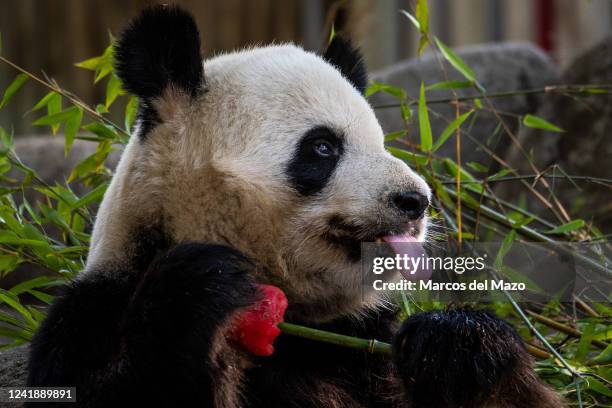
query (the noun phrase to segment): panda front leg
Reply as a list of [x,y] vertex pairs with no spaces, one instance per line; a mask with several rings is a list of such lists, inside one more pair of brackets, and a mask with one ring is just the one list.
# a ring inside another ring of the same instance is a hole
[[394,362],[400,376],[408,406],[412,408],[474,408],[479,407],[512,408],[557,408],[565,406],[561,397],[541,382],[533,369],[533,359],[526,350],[523,341],[510,325],[490,312],[457,309],[455,310],[428,312],[415,315],[406,320],[394,338],[393,347]]
[[258,300],[258,290],[251,277],[252,264],[238,253],[227,247],[194,243],[177,245],[154,261],[140,277],[126,278],[120,273],[93,273],[84,276],[69,286],[63,296],[58,297],[32,343],[28,386],[76,386],[78,406],[93,407],[128,406],[171,406],[232,407],[238,405],[240,377],[248,361],[246,354],[229,340],[227,336],[234,320],[240,312]]

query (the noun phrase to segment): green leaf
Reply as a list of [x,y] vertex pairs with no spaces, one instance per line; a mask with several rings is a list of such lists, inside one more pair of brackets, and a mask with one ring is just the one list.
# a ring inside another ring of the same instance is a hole
[[80,128],[83,115],[83,110],[79,107],[74,106],[76,109],[74,114],[66,120],[64,132],[65,142],[64,153],[66,157],[71,148],[77,133]]
[[29,311],[22,305],[17,297],[9,292],[5,290],[0,288],[0,301],[4,302],[13,309],[21,314],[29,324],[30,327],[36,327],[37,324],[32,317]]
[[134,96],[130,96],[130,97],[125,109],[125,118],[124,122],[125,130],[130,131],[134,123],[136,117],[138,105],[138,98]]
[[407,131],[408,130],[401,130],[393,132],[392,132],[385,135],[384,140],[386,142],[392,141],[400,138],[406,135]]
[[18,295],[20,294],[36,288],[45,288],[53,286],[60,286],[66,283],[64,280],[52,277],[46,276],[39,277],[24,281],[12,287],[9,291],[14,295]]
[[71,211],[82,207],[88,205],[93,202],[100,202],[109,184],[110,183],[106,182],[101,184],[89,192],[77,201],[71,205]]
[[474,110],[470,110],[457,118],[450,123],[442,133],[436,142],[432,149],[434,152],[438,150],[456,130],[456,129],[460,127],[463,123],[471,114]]
[[400,109],[402,114],[402,118],[405,123],[406,124],[407,124],[411,123],[413,114],[412,115],[412,111],[407,104],[403,101],[400,104]]
[[7,105],[10,100],[26,81],[29,77],[25,74],[21,73],[16,77],[6,89],[3,97],[0,103],[0,109]]
[[107,83],[106,94],[105,106],[107,110],[116,99],[119,95],[124,94],[124,92],[121,86],[121,82],[119,78],[114,74],[112,74],[109,79]]
[[0,327],[0,336],[9,337],[7,338],[17,339],[25,341],[30,341],[32,337],[32,332],[27,330],[18,330],[6,327]]
[[27,292],[35,297],[39,300],[49,305],[53,302],[54,296],[48,294],[37,290],[28,290]]
[[429,162],[429,157],[425,156],[414,153],[401,149],[393,147],[386,147],[387,151],[388,151],[395,156],[403,160],[417,164],[424,165]]
[[336,36],[335,25],[332,23],[330,30],[330,32],[328,40],[328,44],[332,44],[331,43],[335,37]]
[[13,245],[18,246],[41,247],[47,247],[49,246],[48,242],[31,239],[20,238],[14,233],[10,231],[0,231],[0,244]]
[[418,55],[422,55],[428,43],[429,39],[429,30],[428,9],[427,0],[418,0],[417,3],[415,12],[417,21],[419,22],[421,36],[419,40]]
[[607,397],[612,398],[612,389],[594,378],[584,376],[584,379],[586,383],[585,389],[589,389]]
[[18,266],[20,262],[20,258],[16,256],[10,255],[0,255],[0,276],[3,276],[12,271]]
[[442,82],[438,82],[428,86],[426,88],[427,91],[434,90],[458,89],[459,89],[472,87],[472,83],[467,81],[444,81]]
[[492,181],[501,178],[512,172],[512,169],[506,168],[505,168],[487,178],[489,179],[487,180]]
[[79,108],[75,106],[67,109],[60,112],[44,116],[34,121],[33,125],[39,126],[50,125],[48,126],[58,125],[66,121],[76,114],[76,112]]
[[562,234],[578,230],[584,227],[585,223],[585,221],[581,219],[577,219],[566,223],[546,232],[548,234]]
[[564,132],[564,130],[540,117],[530,114],[526,114],[523,119],[523,124],[526,126],[531,128],[547,130],[555,132]]
[[365,95],[366,98],[379,92],[384,92],[393,96],[398,99],[402,100],[406,98],[406,92],[404,89],[387,84],[374,81],[371,82],[366,90]]
[[582,333],[574,359],[581,361],[589,353],[591,344],[593,340],[594,331],[596,324],[592,322],[585,325],[582,329]]
[[99,122],[93,122],[83,126],[83,130],[84,129],[93,133],[101,138],[106,139],[113,141],[117,139],[117,136],[114,130],[103,124]]
[[465,164],[471,169],[477,172],[484,173],[488,172],[488,168],[485,166],[479,163],[475,162],[469,162]]
[[516,230],[511,230],[504,239],[496,256],[494,263],[494,267],[499,270],[502,270],[503,260],[505,256],[511,248],[514,241],[516,237]]
[[407,17],[412,23],[418,31],[421,31],[420,23],[418,21],[414,16],[405,10],[400,10],[400,14],[401,13]]
[[30,110],[33,112],[49,105],[54,98],[60,98],[61,100],[61,95],[53,91],[52,91],[48,93]]
[[112,72],[113,68],[112,64],[113,48],[112,44],[106,48],[104,52],[101,56],[95,57],[89,59],[75,64],[78,67],[86,69],[95,71],[95,76],[94,83],[96,83]]
[[597,356],[592,360],[592,363],[602,365],[611,364],[612,362],[612,343],[611,343]]
[[431,129],[425,96],[425,90],[423,82],[421,82],[419,98],[418,109],[419,124],[421,145],[421,149],[424,151],[432,151],[432,134]]
[[447,46],[436,37],[435,36],[435,41],[438,47],[445,58],[449,63],[467,79],[471,82],[478,85],[481,88],[477,83],[474,71],[456,54]]

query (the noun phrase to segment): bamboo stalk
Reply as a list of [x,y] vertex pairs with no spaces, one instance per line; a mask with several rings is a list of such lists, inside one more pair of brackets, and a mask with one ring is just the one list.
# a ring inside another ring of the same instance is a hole
[[[572,327],[566,325],[544,316],[529,310],[526,310],[527,314],[528,314],[536,321],[545,325],[568,335],[572,337],[579,338],[582,336],[582,332]],[[599,348],[604,349],[608,346],[608,343],[600,340],[594,339],[591,343]]]
[[366,339],[343,335],[339,334],[283,322],[278,325],[282,332],[289,335],[296,336],[332,344],[362,350],[366,350],[371,353],[376,354],[391,354],[391,344],[372,339]]
[[[308,339],[350,348],[367,351],[372,354],[391,354],[392,350],[391,344],[373,339],[366,339],[344,335],[307,327],[290,323],[283,322],[278,325],[279,329],[285,334]],[[545,359],[550,358],[550,354],[530,344],[525,343],[526,348],[529,353],[538,358]]]

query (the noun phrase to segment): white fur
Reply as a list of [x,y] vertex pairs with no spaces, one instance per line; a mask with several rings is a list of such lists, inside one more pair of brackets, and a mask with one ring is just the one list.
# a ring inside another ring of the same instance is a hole
[[[383,147],[383,132],[366,100],[336,69],[314,54],[292,45],[280,45],[246,50],[220,56],[204,62],[206,91],[195,101],[171,88],[154,104],[164,122],[152,131],[143,144],[135,134],[128,144],[100,209],[94,229],[87,271],[112,261],[119,264],[130,256],[131,235],[136,226],[153,224],[162,220],[173,241],[192,240],[227,244],[237,248],[258,261],[263,267],[258,279],[280,285],[293,302],[317,304],[317,315],[307,316],[313,320],[326,320],[338,314],[358,312],[364,305],[359,286],[361,280],[359,263],[350,262],[343,253],[321,238],[330,216],[338,214],[356,223],[382,223],[394,216],[385,204],[388,193],[408,189],[431,195],[427,184],[403,162],[391,156]],[[291,188],[285,169],[301,136],[313,127],[325,125],[345,135],[345,151],[329,184],[317,197],[302,197]],[[419,224],[421,240],[425,233],[426,220]]]

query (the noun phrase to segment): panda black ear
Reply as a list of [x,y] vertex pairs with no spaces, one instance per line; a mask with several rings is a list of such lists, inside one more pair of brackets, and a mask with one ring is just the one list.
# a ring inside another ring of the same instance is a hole
[[123,32],[115,47],[115,69],[126,90],[146,100],[160,96],[170,84],[194,96],[202,89],[204,81],[199,32],[191,14],[175,6],[154,6],[144,10],[140,15],[133,20]]
[[363,58],[359,50],[353,47],[350,41],[336,34],[330,43],[323,57],[328,62],[339,70],[345,78],[351,82],[355,88],[363,94],[367,86],[367,72]]

